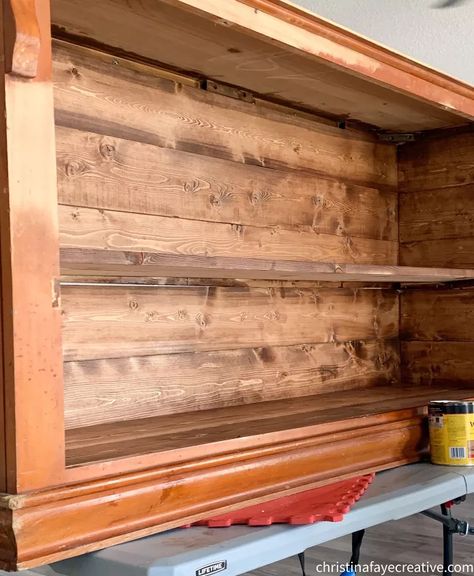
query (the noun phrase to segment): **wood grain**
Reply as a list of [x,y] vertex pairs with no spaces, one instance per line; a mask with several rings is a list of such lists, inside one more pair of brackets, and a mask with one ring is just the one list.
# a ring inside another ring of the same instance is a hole
[[121,357],[270,346],[394,337],[398,332],[398,301],[395,293],[385,290],[355,290],[267,289],[183,287],[65,286],[62,291],[63,305],[63,345],[65,360]]
[[89,0],[84,0],[79,10],[74,0],[56,0],[53,6],[53,21],[55,33],[76,42],[103,47],[110,46],[118,54],[128,53],[142,59],[167,63],[175,69],[192,71],[197,76],[212,78],[276,98],[321,111],[327,115],[352,119],[391,130],[420,130],[460,124],[473,117],[472,90],[466,85],[443,76],[424,67],[306,13],[297,14],[296,6],[276,6],[274,2],[223,2],[196,0],[157,2],[153,0],[104,0],[99,4]]
[[57,126],[56,134],[59,203],[67,205],[254,226],[258,227],[309,228],[320,234],[331,234],[397,241],[397,194],[393,192],[343,183],[325,178],[290,171],[272,170],[164,148],[147,144]]
[[[471,239],[474,235],[474,184],[422,192],[412,192],[408,194],[402,194],[400,198],[400,242],[426,241],[444,239],[463,241],[466,237]],[[474,161],[474,147],[472,155]],[[447,241],[448,245],[453,243]]]
[[474,268],[474,236],[457,239],[448,239],[430,240],[415,242],[409,242],[401,244],[400,249],[400,264],[410,266],[416,266],[420,265],[438,267],[461,268]]
[[[390,386],[371,389],[348,390],[344,395],[326,394],[268,402],[261,404],[244,405],[197,412],[105,424],[69,430],[67,434],[67,463],[71,465],[161,451],[181,449],[187,447],[268,434],[312,426],[321,426],[337,422],[339,426],[349,418],[361,418],[426,405],[427,390],[414,387],[403,388]],[[444,397],[449,389],[430,391],[437,397]],[[458,391],[462,396],[474,396],[474,391]]]
[[[450,386],[463,385],[472,387],[474,370],[474,341],[466,342],[456,342],[446,341],[442,342],[410,341],[401,343],[402,373],[403,382],[417,386],[434,386],[443,385]],[[453,394],[447,395],[447,399],[454,395],[454,399],[458,399],[453,390]]]
[[474,132],[470,132],[452,135],[408,144],[400,148],[399,157],[399,184],[401,192],[415,192],[454,187],[474,184]]
[[401,316],[400,336],[403,340],[461,341],[474,341],[474,287],[458,289],[452,288],[447,289],[415,290],[409,290],[402,293],[400,302]]
[[399,381],[399,362],[398,347],[394,342],[372,341],[355,341],[342,344],[320,344],[283,347],[268,347],[212,352],[184,353],[142,357],[65,362],[65,428],[76,428],[109,422],[131,420],[169,414],[205,410],[227,406],[256,403],[386,384],[394,384]]
[[277,168],[303,169],[356,182],[396,186],[396,152],[394,147],[368,140],[353,133],[307,121],[303,122],[259,104],[251,104],[157,78],[152,70],[147,74],[145,65],[139,74],[135,67],[127,67],[126,62],[115,65],[113,57],[107,62],[92,52],[56,43],[54,53],[55,105],[57,124],[169,148],[228,159],[240,163]]
[[177,255],[223,257],[238,256],[244,258],[266,258],[286,260],[290,259],[329,262],[352,262],[395,265],[398,257],[397,242],[321,234],[312,229],[300,230],[288,230],[280,227],[264,228],[175,218],[78,207],[59,206],[60,226],[60,245],[65,248],[84,248],[138,252],[157,252]]
[[77,281],[90,282],[154,284],[173,284],[246,285],[256,284],[273,286],[288,285],[313,287],[315,282],[333,283],[337,288],[337,282],[353,284],[378,284],[382,286],[395,282],[414,283],[447,282],[474,279],[474,269],[461,269],[352,264],[348,264],[285,260],[269,260],[250,258],[177,255],[159,253],[75,248],[61,248],[61,269],[65,283]]

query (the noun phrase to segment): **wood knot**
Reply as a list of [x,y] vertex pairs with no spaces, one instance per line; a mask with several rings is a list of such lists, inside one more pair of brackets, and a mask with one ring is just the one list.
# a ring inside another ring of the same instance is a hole
[[81,75],[79,71],[76,67],[71,67],[69,71],[71,75],[77,78],[80,78]]
[[208,317],[204,314],[203,313],[199,313],[195,315],[195,320],[197,324],[200,328],[204,328],[208,325],[209,321]]
[[76,221],[79,220],[80,216],[80,214],[79,210],[74,210],[71,212],[71,216],[72,220]]
[[186,181],[183,186],[184,191],[187,193],[192,193],[196,192],[199,188],[199,183],[195,180],[191,180],[193,181]]
[[112,159],[115,153],[115,146],[109,142],[102,142],[99,147],[99,151],[101,155],[104,159]]
[[139,305],[137,301],[135,300],[130,300],[129,303],[129,308],[132,310],[137,310],[139,307]]
[[65,164],[65,172],[67,177],[72,177],[76,176],[82,172],[83,170],[83,166],[80,162],[73,160],[69,161]]
[[209,199],[210,205],[215,208],[219,207],[221,204],[221,200],[214,194],[210,194]]
[[177,313],[177,319],[180,320],[185,320],[188,318],[188,314],[186,310],[182,309],[179,309]]

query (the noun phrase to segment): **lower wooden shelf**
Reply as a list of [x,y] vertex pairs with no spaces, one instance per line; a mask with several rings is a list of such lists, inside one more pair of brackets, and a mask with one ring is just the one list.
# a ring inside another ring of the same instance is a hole
[[5,496],[1,502],[0,517],[7,542],[15,542],[16,551],[4,546],[0,564],[4,568],[15,569],[33,567],[162,531],[234,509],[361,474],[394,467],[419,460],[427,455],[426,403],[431,399],[474,399],[474,389],[393,386],[345,391],[341,394],[330,394],[124,422],[70,430],[66,434],[69,483],[41,491]]
[[379,386],[366,389],[347,390],[342,393],[325,394],[216,409],[104,424],[68,430],[66,434],[66,463],[70,466],[164,451],[177,450],[194,446],[219,443],[238,439],[268,435],[268,442],[280,439],[283,432],[288,439],[293,431],[308,428],[308,435],[323,434],[330,424],[331,431],[335,431],[335,422],[341,430],[346,428],[349,420],[405,410],[423,408],[430,399],[464,399],[474,397],[474,389],[457,389],[442,387],[411,387]]

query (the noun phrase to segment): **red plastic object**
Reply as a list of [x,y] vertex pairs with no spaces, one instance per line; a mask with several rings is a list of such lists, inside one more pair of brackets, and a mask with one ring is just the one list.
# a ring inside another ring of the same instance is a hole
[[197,522],[183,527],[197,526],[220,527],[228,527],[233,525],[266,526],[276,523],[283,523],[295,525],[311,524],[318,521],[328,521],[337,522],[343,519],[344,514],[348,512],[353,504],[358,501],[374,478],[375,474],[370,474],[343,481],[330,485],[314,489],[255,505]]

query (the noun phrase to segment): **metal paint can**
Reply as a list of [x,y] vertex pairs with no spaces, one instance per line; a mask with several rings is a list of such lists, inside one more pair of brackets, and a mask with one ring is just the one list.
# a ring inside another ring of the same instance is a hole
[[435,464],[458,466],[467,466],[474,465],[474,401],[446,401],[430,401],[429,406],[429,425],[431,452],[431,461]]

